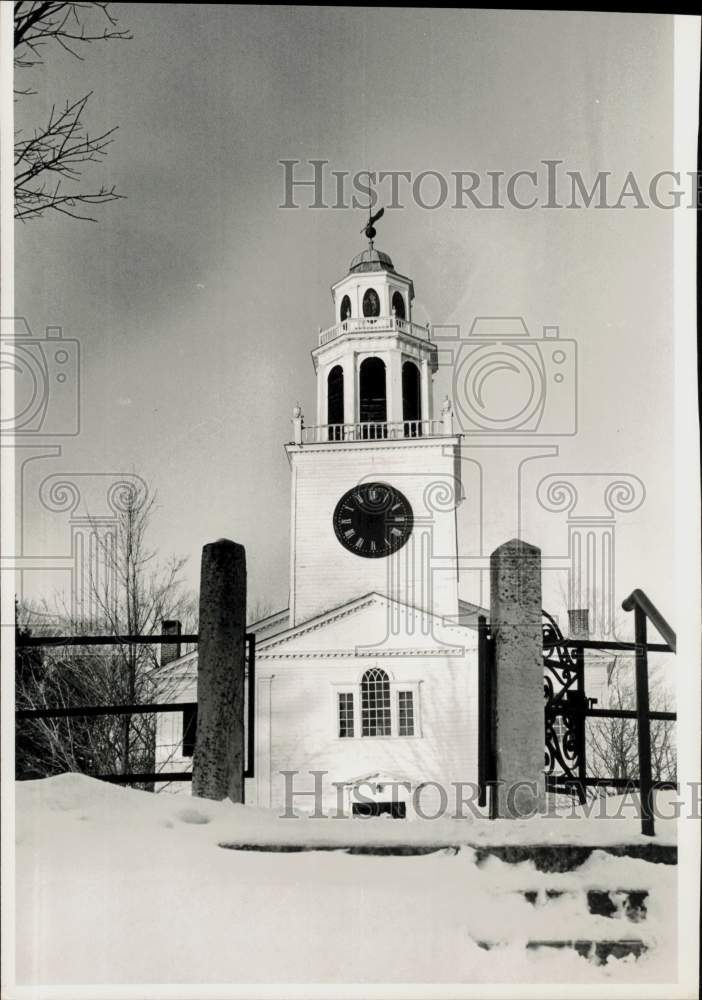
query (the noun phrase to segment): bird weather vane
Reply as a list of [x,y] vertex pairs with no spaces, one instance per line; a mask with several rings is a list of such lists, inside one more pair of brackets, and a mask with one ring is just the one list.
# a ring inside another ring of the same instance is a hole
[[384,210],[383,206],[375,215],[371,215],[371,209],[369,205],[369,217],[368,221],[361,231],[369,241],[372,247],[376,234],[376,230],[373,224],[379,220],[384,214]]

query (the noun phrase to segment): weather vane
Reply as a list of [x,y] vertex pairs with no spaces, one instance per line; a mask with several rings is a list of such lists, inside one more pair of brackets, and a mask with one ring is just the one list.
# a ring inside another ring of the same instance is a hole
[[373,224],[384,215],[384,210],[383,206],[375,215],[371,215],[371,208],[369,204],[369,219],[367,223],[360,232],[364,234],[371,244],[372,249],[372,243],[376,235],[376,231]]

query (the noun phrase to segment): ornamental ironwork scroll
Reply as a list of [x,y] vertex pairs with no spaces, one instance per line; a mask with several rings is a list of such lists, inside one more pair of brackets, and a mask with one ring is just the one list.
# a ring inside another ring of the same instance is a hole
[[545,767],[547,790],[577,792],[582,799],[584,795],[585,759],[585,711],[584,676],[582,650],[569,645],[552,616],[543,611],[542,633],[543,638],[545,715]]

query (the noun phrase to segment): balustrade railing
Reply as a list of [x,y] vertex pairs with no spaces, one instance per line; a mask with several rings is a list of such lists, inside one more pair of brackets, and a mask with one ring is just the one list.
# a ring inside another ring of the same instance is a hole
[[430,340],[430,326],[421,326],[395,316],[349,318],[319,333],[319,346],[322,346],[342,335],[348,333],[376,333],[394,331],[409,335],[426,341]]
[[398,422],[365,422],[328,424],[302,427],[302,444],[336,441],[347,441],[395,439],[443,436],[449,433],[442,419],[436,420],[409,420]]

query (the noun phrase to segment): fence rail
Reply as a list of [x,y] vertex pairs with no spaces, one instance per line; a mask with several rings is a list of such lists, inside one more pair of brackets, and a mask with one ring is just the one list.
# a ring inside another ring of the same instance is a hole
[[652,796],[651,791],[655,787],[652,779],[648,661],[647,622],[651,622],[670,647],[670,651],[675,652],[677,644],[676,633],[643,591],[636,589],[622,602],[623,611],[633,611],[636,649],[636,672],[635,676],[637,731],[641,807],[642,813],[642,834],[653,837],[655,831]]
[[[635,642],[587,640],[563,637],[554,619],[544,612],[543,636],[545,711],[546,789],[550,792],[577,793],[584,803],[587,788],[611,788],[640,791],[642,833],[654,836],[652,790],[677,789],[677,782],[672,780],[653,780],[651,760],[651,721],[676,723],[677,712],[650,710],[648,687],[648,653],[676,653],[676,633],[642,591],[636,589],[622,604],[624,610],[635,612]],[[495,655],[494,637],[486,616],[480,616],[478,632],[479,716],[478,777],[480,806],[489,806],[490,816],[496,816],[494,786],[496,780]],[[599,777],[587,775],[586,720],[626,719],[637,722],[638,778]],[[594,708],[595,700],[585,695],[585,650],[625,651],[634,653],[636,665],[636,709]],[[649,644],[646,625],[649,619],[666,642]],[[557,732],[556,723],[559,719],[564,731]]]
[[16,647],[45,647],[104,645],[157,644],[177,644],[198,643],[198,634],[164,634],[147,636],[129,635],[75,636],[31,636],[17,635],[15,643]]
[[186,711],[198,707],[196,702],[181,702],[177,703],[163,703],[110,706],[97,706],[51,707],[43,709],[22,709],[15,712],[15,719],[69,718],[82,717],[98,717],[104,715],[121,715],[162,713]]
[[101,774],[94,776],[100,780],[116,784],[120,784],[143,783],[147,784],[158,783],[165,783],[173,781],[181,781],[192,782],[192,771],[178,771],[176,772],[155,772],[133,773],[127,775],[111,774]]
[[[15,721],[28,720],[156,714],[178,712],[183,714],[184,732],[186,724],[186,716],[190,713],[190,725],[197,728],[197,702],[157,703],[63,707],[57,706],[35,709],[19,709],[15,711]],[[57,647],[72,647],[149,644],[198,644],[199,634],[172,633],[155,635],[31,636],[16,634],[16,648]],[[246,632],[245,636],[247,651],[247,700],[248,704],[247,723],[247,764],[244,771],[244,778],[254,778],[255,675],[255,634]],[[122,774],[99,774],[94,776],[101,780],[123,784],[180,781],[192,781],[192,771],[166,772],[168,771],[143,773],[129,772]]]

